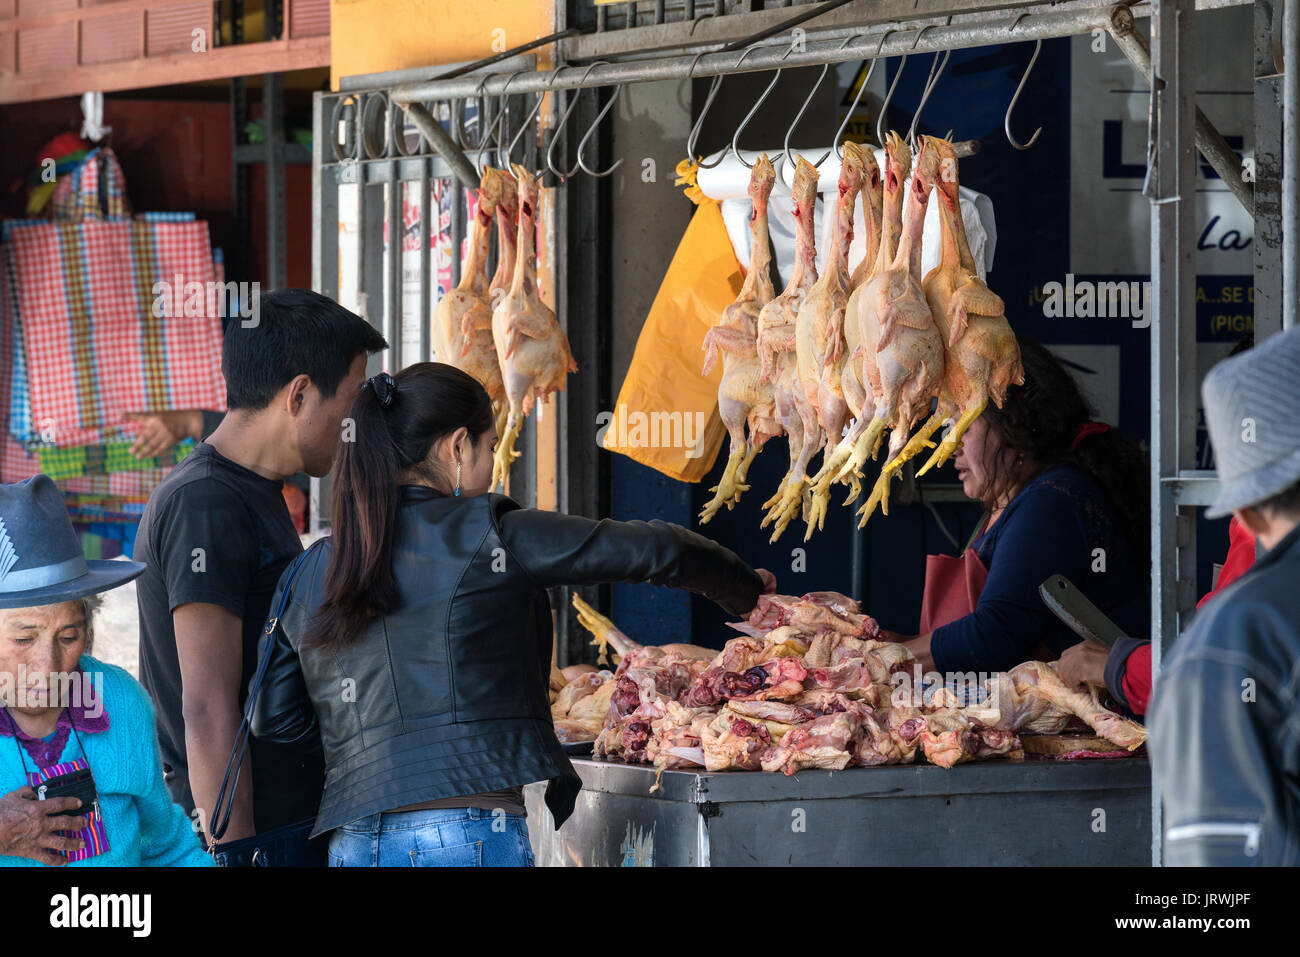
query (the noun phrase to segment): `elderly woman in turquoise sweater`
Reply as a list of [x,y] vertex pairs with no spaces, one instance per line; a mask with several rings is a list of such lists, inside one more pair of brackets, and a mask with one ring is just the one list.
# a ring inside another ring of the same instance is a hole
[[136,578],[145,566],[130,562],[85,560],[57,490],[46,476],[0,487],[0,712],[0,866],[213,866],[191,823],[166,789],[151,703],[146,692],[124,669],[90,657],[94,595]]

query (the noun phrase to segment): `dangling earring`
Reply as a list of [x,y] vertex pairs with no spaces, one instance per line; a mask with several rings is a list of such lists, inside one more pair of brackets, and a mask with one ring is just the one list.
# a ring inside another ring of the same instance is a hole
[[457,464],[456,483],[454,491],[454,496],[459,497],[461,493],[460,485],[461,479],[461,464],[458,460]]

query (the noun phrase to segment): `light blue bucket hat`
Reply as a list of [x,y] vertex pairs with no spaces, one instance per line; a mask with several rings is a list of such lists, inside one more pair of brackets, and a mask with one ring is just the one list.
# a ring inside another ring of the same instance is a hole
[[1205,515],[1218,519],[1242,508],[1256,505],[1279,493],[1300,480],[1300,328],[1294,328],[1259,342],[1254,348],[1217,364],[1206,376],[1201,389],[1208,432],[1213,446],[1220,491]]

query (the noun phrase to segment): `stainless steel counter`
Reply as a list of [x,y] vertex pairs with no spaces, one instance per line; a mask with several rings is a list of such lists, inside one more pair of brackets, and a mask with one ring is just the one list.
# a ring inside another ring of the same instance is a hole
[[655,776],[651,768],[584,759],[573,760],[584,785],[573,815],[557,833],[542,799],[544,785],[531,785],[525,790],[532,840],[539,865],[623,866],[826,865],[1148,865],[1150,860],[1150,767],[1145,757],[1071,762],[980,762],[944,769],[926,765],[801,772],[793,776],[754,772],[666,771],[656,793],[648,793]]

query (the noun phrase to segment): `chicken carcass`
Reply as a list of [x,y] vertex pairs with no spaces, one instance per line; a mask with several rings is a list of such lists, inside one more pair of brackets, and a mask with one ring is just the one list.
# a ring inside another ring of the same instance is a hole
[[478,203],[469,239],[469,252],[460,283],[439,300],[432,317],[432,335],[435,357],[473,376],[486,390],[499,416],[505,405],[505,391],[492,335],[492,307],[487,269],[493,217],[498,208],[505,186],[503,172],[485,166],[477,193]]
[[872,383],[879,383],[874,346],[878,334],[874,309],[876,300],[867,298],[867,287],[872,279],[889,268],[897,254],[902,227],[902,215],[905,196],[903,185],[910,172],[912,159],[908,145],[892,131],[885,143],[885,167],[881,189],[868,192],[864,187],[864,208],[874,193],[882,191],[881,234],[876,257],[869,270],[864,270],[865,260],[855,273],[855,281],[859,272],[867,273],[853,288],[845,310],[844,332],[848,357],[841,371],[841,386],[847,405],[854,418],[849,431],[832,451],[824,457],[822,466],[813,480],[812,501],[828,501],[831,483],[848,480],[852,487],[845,504],[852,503],[859,494],[858,478],[860,469],[879,443],[882,427],[875,427],[875,403]]
[[1089,685],[1089,692],[1067,688],[1052,664],[1032,660],[1018,666],[1009,673],[1016,689],[1020,694],[1031,693],[1057,707],[1073,714],[1090,726],[1098,736],[1129,751],[1135,750],[1145,742],[1147,733],[1142,726],[1107,709],[1100,704],[1096,688]]
[[[886,463],[866,504],[860,510],[862,528],[878,503],[887,515],[889,483],[893,472],[890,465],[907,443],[912,427],[928,412],[930,399],[938,393],[944,370],[944,345],[920,282],[921,240],[929,192],[924,183],[933,181],[933,174],[922,174],[921,163],[937,163],[936,155],[919,155],[905,205],[902,236],[892,265],[865,284],[860,319],[874,317],[877,330],[875,342],[877,380],[872,381],[874,417],[862,439],[869,446],[886,426],[892,429]],[[868,350],[870,341],[865,326],[858,350]],[[870,380],[872,371],[864,365],[865,373]]]
[[796,321],[799,310],[817,279],[815,256],[814,217],[818,175],[815,168],[799,156],[791,189],[796,223],[795,260],[787,287],[761,310],[759,317],[758,351],[764,381],[772,382],[777,416],[788,438],[790,466],[775,495],[762,505],[768,510],[760,526],[764,528],[776,522],[771,541],[775,542],[802,507],[808,462],[819,449],[823,439],[814,408],[808,405],[798,374],[796,350]]
[[941,256],[939,264],[926,275],[922,284],[934,319],[944,339],[946,351],[944,377],[936,412],[894,460],[895,469],[930,445],[928,440],[943,423],[956,421],[917,475],[944,463],[955,450],[969,425],[982,413],[990,398],[1001,408],[1009,385],[1025,383],[1016,337],[1005,317],[1003,301],[979,278],[965,231],[960,209],[956,155],[951,141],[922,135],[920,153],[937,157],[933,161],[918,165],[921,177],[939,173],[933,184],[937,198],[941,230]]
[[771,276],[767,206],[775,178],[774,168],[764,153],[754,165],[748,191],[753,205],[750,227],[752,245],[748,272],[736,300],[724,310],[721,320],[704,338],[705,360],[702,374],[709,375],[721,353],[723,369],[719,390],[719,413],[731,437],[729,456],[720,484],[711,489],[715,494],[700,513],[700,524],[706,524],[724,505],[730,510],[748,487],[745,483],[748,467],[767,440],[780,432],[771,382],[762,381],[757,342],[759,313],[775,297]]
[[[814,410],[820,431],[828,447],[839,440],[848,416],[848,409],[840,381],[845,359],[843,326],[845,309],[851,289],[847,254],[852,240],[855,205],[863,182],[865,168],[864,149],[854,142],[846,142],[830,231],[830,241],[822,273],[810,289],[796,317],[795,340],[796,366],[806,405]],[[821,526],[829,496],[828,490],[822,498],[812,497],[805,532],[805,542]]]
[[[501,194],[496,210],[497,259],[495,270],[488,286],[488,295],[490,310],[494,309],[508,291],[513,278],[516,262],[516,246],[518,222],[518,196],[517,183],[512,173],[505,169],[497,171],[501,178]],[[509,410],[502,383],[501,399],[495,424],[498,437],[504,433]],[[500,370],[497,362],[498,376]]]
[[538,181],[525,167],[514,165],[519,195],[516,266],[510,289],[492,312],[492,335],[502,373],[509,411],[504,435],[499,438],[491,488],[503,485],[510,465],[519,455],[514,446],[525,417],[531,412],[535,401],[544,402],[550,394],[564,388],[567,374],[578,371],[565,333],[557,321],[554,311],[541,300],[537,283],[535,245]]
[[848,766],[853,757],[849,744],[861,728],[861,715],[856,709],[824,715],[798,727],[786,734],[779,745],[768,750],[762,757],[761,765],[764,771],[781,771],[787,775],[791,775],[804,768],[840,770]]
[[[864,175],[861,190],[864,226],[864,255],[850,276],[850,291],[854,290],[864,283],[876,269],[883,231],[884,204],[882,175],[873,150],[863,146]],[[886,143],[886,156],[888,160],[889,149]]]
[[501,180],[500,196],[496,209],[497,243],[497,265],[489,285],[489,299],[493,308],[506,294],[513,279],[516,263],[516,249],[518,221],[518,186],[513,174],[505,170],[497,170]]
[[721,712],[707,725],[701,729],[700,739],[706,770],[713,772],[728,770],[760,770],[762,766],[762,755],[772,747],[771,735],[762,721],[751,722],[737,716]]

